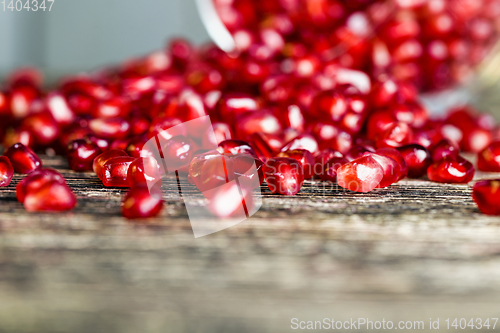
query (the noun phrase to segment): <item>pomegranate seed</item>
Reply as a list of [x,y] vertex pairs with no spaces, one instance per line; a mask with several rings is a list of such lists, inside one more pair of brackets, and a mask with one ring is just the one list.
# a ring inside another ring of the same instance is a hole
[[365,193],[372,191],[379,185],[384,177],[384,168],[370,155],[366,155],[344,165],[337,170],[337,181],[338,185],[351,191]]
[[108,140],[100,138],[92,134],[89,134],[84,137],[84,139],[89,143],[91,143],[99,147],[103,152],[109,150],[110,146],[110,144]]
[[337,175],[338,169],[349,162],[346,158],[342,157],[333,157],[326,162],[322,164],[321,163],[322,168],[321,172],[317,173],[320,178],[325,181],[329,181],[336,182],[337,180]]
[[411,128],[407,124],[400,122],[389,125],[384,132],[379,135],[376,141],[378,148],[396,148],[404,146],[410,144],[413,140],[413,133]]
[[96,157],[93,162],[93,167],[92,165],[93,170],[98,177],[98,178],[102,180],[102,171],[105,164],[111,159],[117,157],[128,157],[127,153],[125,151],[118,149],[112,149],[110,150],[105,152]]
[[97,145],[93,144],[82,139],[73,141],[67,146],[67,157],[69,165],[71,170],[78,172],[84,172],[93,170],[93,165],[94,159],[102,153],[101,149]]
[[244,139],[248,139],[252,134],[256,133],[275,134],[281,131],[282,129],[281,125],[278,119],[273,115],[271,111],[265,110],[249,113],[238,118],[236,122],[236,133],[237,137]]
[[383,155],[366,153],[374,159],[382,166],[384,173],[383,178],[377,188],[384,188],[388,187],[397,182],[400,178],[400,166],[398,162],[392,158]]
[[107,118],[109,119],[101,118],[97,118],[99,119],[94,119],[89,122],[89,126],[93,133],[98,136],[107,139],[123,139],[128,135],[130,128],[129,122],[121,118]]
[[478,156],[478,169],[482,171],[489,172],[500,172],[500,142],[494,142],[481,152]]
[[45,183],[37,190],[28,192],[24,201],[24,207],[29,212],[56,212],[69,211],[76,207],[77,201],[76,197],[69,187],[61,182],[52,180]]
[[238,185],[238,184],[234,182],[227,186],[221,187],[215,190],[210,196],[210,200],[208,206],[209,211],[215,216],[221,218],[244,218],[254,211],[254,201],[251,190],[245,188]]
[[20,143],[17,143],[9,148],[4,152],[4,156],[8,157],[11,162],[15,172],[22,174],[28,174],[42,167],[42,162],[38,156],[29,148]]
[[287,152],[285,151],[301,149],[307,150],[313,154],[313,155],[318,153],[319,151],[319,146],[317,141],[312,135],[308,134],[301,134],[288,143],[282,148],[282,152]]
[[102,169],[102,179],[104,186],[109,187],[129,187],[129,184],[127,176],[129,167],[136,159],[132,157],[119,157],[110,158],[104,165]]
[[315,163],[318,164],[323,165],[330,160],[334,158],[340,158],[345,157],[341,153],[333,149],[329,148],[327,148],[319,153],[315,158]]
[[24,203],[27,194],[32,192],[36,192],[46,183],[54,181],[60,182],[62,184],[66,185],[66,182],[62,175],[56,171],[51,169],[41,169],[33,172],[27,176],[19,182],[16,188],[16,195],[17,199],[20,203]]
[[208,149],[218,145],[222,142],[227,140],[231,140],[233,137],[232,131],[229,125],[225,123],[220,122],[212,123],[213,132],[209,129],[207,130],[202,139],[202,147],[206,148]]
[[232,124],[237,117],[246,113],[255,111],[259,109],[260,104],[255,98],[250,95],[242,93],[230,93],[222,96],[217,104],[216,109],[217,114],[220,119],[229,123]]
[[434,148],[432,152],[432,157],[434,162],[437,162],[445,158],[456,159],[459,155],[460,152],[458,147],[454,143],[447,139],[443,139],[445,140],[440,141]]
[[475,202],[482,213],[489,215],[500,215],[500,180],[485,180],[477,183],[474,187],[472,196]]
[[143,154],[147,154],[147,152],[144,152],[143,149],[144,145],[150,140],[148,138],[143,136],[139,136],[130,140],[125,150],[130,156],[138,158],[141,157],[145,157],[141,155]]
[[168,168],[173,171],[173,170],[177,170],[187,166],[192,161],[193,153],[197,150],[194,143],[191,139],[181,136],[175,136],[164,144],[162,148],[162,152],[164,157],[168,164]]
[[60,131],[58,126],[51,114],[47,112],[42,112],[33,114],[25,118],[22,122],[21,127],[31,133],[33,137],[40,146],[46,146],[50,144],[56,140],[60,134]]
[[144,219],[157,217],[161,212],[163,208],[163,202],[159,196],[155,194],[152,195],[146,185],[136,185],[132,188],[131,188],[124,198],[122,208],[122,215],[128,219]]
[[314,167],[315,161],[313,155],[309,151],[302,149],[298,149],[296,150],[291,150],[279,153],[276,157],[281,157],[290,158],[294,159],[300,163],[303,169],[304,178],[308,180],[313,178],[315,174],[314,171]]
[[413,144],[411,145],[405,146],[398,149],[401,154],[405,160],[408,167],[408,178],[420,178],[426,174],[428,168],[432,163],[432,159],[430,154],[428,150],[420,145]]
[[296,195],[301,190],[304,180],[303,169],[299,162],[294,159],[282,157],[269,159],[264,166],[263,172],[269,188],[273,193],[291,196]]
[[231,154],[235,155],[240,154],[249,154],[256,157],[256,153],[248,142],[240,140],[227,140],[220,143],[217,150],[222,154]]
[[408,167],[406,161],[398,150],[391,148],[383,148],[378,150],[377,149],[376,154],[388,157],[392,159],[397,162],[397,166],[396,173],[398,176],[397,182],[405,178],[408,174]]
[[160,167],[157,162],[155,158],[151,157],[144,157],[142,158],[138,158],[133,162],[130,165],[128,169],[127,177],[130,187],[134,187],[134,186],[139,184],[156,183],[155,187],[161,187],[162,182],[162,178]]
[[13,167],[9,159],[5,156],[1,156],[0,159],[0,187],[4,187],[9,186],[11,182],[13,177],[14,171]]
[[427,172],[428,178],[432,181],[443,183],[469,183],[473,179],[475,172],[473,165],[468,161],[459,156],[454,159],[452,158],[445,158],[433,164],[429,167]]
[[310,111],[312,115],[322,120],[329,121],[337,121],[341,120],[345,113],[347,112],[348,108],[347,102],[345,97],[339,93],[335,91],[325,91],[321,92],[313,99]]
[[353,146],[345,155],[346,156],[347,160],[352,161],[357,159],[361,157],[366,153],[374,153],[375,149],[371,147],[357,144],[358,145]]

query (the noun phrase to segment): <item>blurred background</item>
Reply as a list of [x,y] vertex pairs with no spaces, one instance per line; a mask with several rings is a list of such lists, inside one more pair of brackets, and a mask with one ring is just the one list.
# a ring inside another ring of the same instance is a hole
[[208,41],[209,38],[198,16],[194,0],[143,0],[139,1],[107,0],[55,0],[51,11],[28,12],[24,10],[20,12],[0,9],[0,77],[4,77],[6,73],[19,66],[33,65],[42,68],[49,80],[60,76],[94,69],[101,66],[120,62],[130,57],[138,56],[163,47],[170,37],[182,35],[197,43]]

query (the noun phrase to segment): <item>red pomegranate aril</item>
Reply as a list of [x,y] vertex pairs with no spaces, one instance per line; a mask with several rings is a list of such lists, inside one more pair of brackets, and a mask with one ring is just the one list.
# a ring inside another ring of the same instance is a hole
[[56,171],[52,169],[41,169],[33,172],[21,180],[16,187],[16,197],[20,203],[24,203],[25,198],[28,193],[34,191],[36,192],[39,189],[46,183],[52,181],[57,181],[62,184],[66,184],[64,177]]
[[256,156],[254,149],[251,146],[248,142],[240,140],[228,140],[221,142],[218,146],[218,150],[220,154],[234,154],[232,155],[241,154],[249,154],[255,156]]
[[94,159],[92,168],[95,173],[98,177],[100,179],[102,179],[102,170],[105,164],[111,159],[118,157],[128,157],[128,155],[124,150],[118,149],[111,149],[101,154]]
[[48,94],[45,100],[46,106],[48,110],[51,114],[55,121],[59,124],[64,126],[72,124],[76,120],[76,115],[72,108],[64,96],[59,92],[53,92]]
[[20,143],[17,143],[9,148],[4,152],[4,156],[8,157],[11,162],[15,172],[22,174],[28,174],[42,167],[42,162],[38,156],[29,148]]
[[145,157],[144,154],[148,155],[148,152],[143,151],[143,149],[144,145],[150,140],[146,137],[144,136],[138,136],[129,141],[129,143],[126,148],[125,150],[130,156],[138,158],[141,157]]
[[50,144],[56,140],[60,134],[60,130],[57,124],[51,114],[47,112],[40,112],[35,114],[30,115],[23,120],[21,126],[24,129],[30,132],[38,145],[45,146]]
[[349,162],[345,157],[333,157],[326,162],[320,165],[322,169],[321,172],[317,173],[317,174],[322,180],[336,182],[337,180],[337,173],[338,169]]
[[300,162],[303,169],[304,177],[307,180],[312,179],[315,175],[314,171],[314,167],[315,161],[313,156],[308,150],[300,149],[292,150],[279,153],[276,157],[283,157],[295,159],[296,161]]
[[14,172],[14,169],[9,159],[5,156],[1,156],[0,159],[0,187],[4,187],[9,186],[12,180]]
[[467,152],[479,153],[491,144],[493,140],[493,136],[491,131],[489,130],[478,127],[464,131],[464,137],[461,143],[461,149]]
[[247,140],[253,133],[275,134],[281,131],[282,129],[281,125],[278,119],[274,116],[272,112],[268,110],[262,110],[249,113],[238,118],[237,118],[235,127],[237,137],[243,139]]
[[106,101],[101,101],[93,111],[92,115],[96,118],[108,118],[125,117],[129,114],[130,110],[130,106],[129,101],[122,97],[114,97]]
[[98,119],[93,119],[89,122],[89,126],[93,133],[98,136],[107,139],[122,139],[126,137],[129,133],[130,127],[130,123],[122,118],[96,118]]
[[384,173],[383,178],[377,188],[384,188],[388,187],[397,182],[400,178],[400,166],[398,162],[392,158],[383,155],[366,153],[374,159],[382,166]]
[[265,162],[270,158],[276,156],[276,150],[271,146],[267,137],[260,133],[254,133],[249,138],[251,145],[256,157]]
[[477,183],[473,188],[473,192],[472,196],[479,209],[483,214],[495,216],[500,214],[500,180],[485,180]]
[[161,212],[163,208],[163,202],[161,198],[161,193],[154,192],[151,195],[150,191],[146,185],[134,185],[124,197],[122,208],[122,216],[128,219],[144,219],[157,217]]
[[132,157],[115,157],[108,160],[104,165],[102,169],[102,179],[104,186],[109,187],[129,187],[129,183],[127,178],[128,174],[128,170],[130,166],[136,159]]
[[396,173],[398,174],[398,178],[397,181],[399,181],[405,178],[408,174],[408,167],[406,161],[398,150],[393,148],[383,148],[378,150],[377,149],[376,154],[388,157],[396,161],[398,169],[397,167]]
[[93,170],[93,165],[94,159],[102,153],[101,149],[97,145],[90,143],[85,140],[81,139],[82,140],[75,140],[68,144],[67,149],[67,157],[70,169],[77,172],[84,172]]
[[163,157],[167,163],[167,168],[172,171],[180,169],[188,166],[191,162],[194,153],[197,149],[194,142],[190,139],[186,137],[182,136],[175,136],[164,144],[162,148]]
[[384,177],[384,169],[372,156],[366,155],[344,165],[337,170],[337,181],[338,185],[351,191],[365,193],[373,191],[381,182]]
[[27,192],[24,202],[25,209],[29,212],[60,212],[72,210],[77,206],[77,199],[75,195],[67,185],[55,180],[47,181],[39,188],[35,190]]
[[213,149],[213,147],[217,146],[222,142],[228,140],[232,140],[233,136],[231,128],[227,123],[220,122],[216,122],[212,124],[212,129],[208,129],[204,135],[202,139],[202,147],[208,149]]
[[319,154],[315,156],[315,161],[316,165],[321,164],[319,165],[323,165],[330,160],[334,158],[340,158],[344,157],[343,154],[333,149],[329,148],[327,148],[319,153]]
[[300,162],[290,158],[279,157],[281,158],[272,158],[268,160],[264,166],[263,170],[266,181],[269,188],[273,193],[291,196],[296,195],[301,190],[304,180],[303,170]]
[[91,143],[99,147],[103,152],[109,150],[110,146],[110,142],[108,140],[100,138],[92,134],[89,134],[84,137],[84,139],[89,143]]
[[459,155],[460,151],[458,147],[454,143],[447,139],[444,139],[441,141],[433,148],[432,153],[432,157],[434,162],[437,162],[445,158],[447,158],[456,159]]
[[376,142],[378,148],[396,148],[404,146],[412,143],[413,139],[413,132],[409,125],[401,122],[397,122],[390,125],[381,133],[378,136]]
[[253,112],[259,110],[260,104],[258,100],[250,95],[242,93],[229,93],[222,96],[217,104],[216,109],[217,114],[220,120],[227,122],[231,125],[237,117],[244,114],[248,112]]
[[182,124],[182,122],[179,118],[171,117],[165,117],[159,118],[154,120],[151,125],[149,132],[151,136],[159,135],[166,140],[168,140],[175,136],[181,135],[183,136],[187,135],[187,128],[184,126],[178,126]]
[[324,91],[315,96],[312,102],[310,113],[315,117],[321,120],[330,121],[337,121],[341,120],[345,113],[347,112],[348,108],[347,102],[345,96],[335,91]]
[[111,142],[110,149],[115,149],[122,150],[124,151],[127,147],[129,143],[129,140],[127,139],[116,139]]
[[239,187],[237,183],[232,183],[227,186],[222,187],[217,189],[211,193],[208,208],[213,215],[219,218],[244,218],[254,210],[254,200],[251,191],[243,188]]
[[375,152],[375,149],[371,147],[358,144],[354,146],[343,156],[347,158],[347,160],[352,161],[357,159],[361,157],[366,153],[371,153]]
[[292,140],[284,146],[281,150],[283,152],[290,151],[288,150],[293,150],[302,149],[307,150],[314,155],[318,153],[319,151],[319,146],[317,140],[310,134],[302,134]]
[[155,184],[154,187],[160,188],[162,184],[162,177],[160,167],[157,162],[155,158],[151,157],[142,157],[137,159],[131,163],[128,169],[127,177],[130,187],[140,184]]
[[463,183],[461,184],[469,183],[474,178],[475,170],[473,166],[470,162],[459,156],[455,158],[448,157],[436,162],[429,167],[427,172],[428,178],[432,181],[443,183]]
[[428,168],[432,163],[432,158],[428,150],[422,146],[414,144],[398,148],[398,150],[406,161],[408,168],[408,178],[419,178],[423,177],[426,173]]
[[482,171],[489,172],[500,172],[500,142],[495,142],[491,144],[481,152],[479,153],[478,158],[478,169]]

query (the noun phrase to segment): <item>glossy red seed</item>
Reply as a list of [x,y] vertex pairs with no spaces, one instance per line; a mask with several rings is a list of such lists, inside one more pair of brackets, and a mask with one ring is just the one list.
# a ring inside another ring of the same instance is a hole
[[112,149],[110,150],[105,152],[96,157],[93,162],[92,168],[94,172],[98,177],[100,179],[102,179],[102,170],[105,164],[111,159],[117,157],[128,157],[128,155],[124,150],[116,149]]
[[194,142],[190,139],[186,137],[182,136],[176,136],[166,142],[162,148],[163,156],[167,162],[167,167],[171,170],[177,170],[187,166],[191,163],[194,153],[197,149]]
[[314,155],[318,153],[319,151],[319,146],[317,140],[310,134],[301,134],[286,144],[280,151],[285,152],[291,150],[302,149],[307,150],[313,154]]
[[129,143],[126,148],[125,150],[128,154],[129,155],[136,158],[143,157],[144,154],[148,154],[147,152],[143,152],[143,148],[144,146],[149,140],[147,137],[143,136],[138,136],[140,137],[136,137],[129,141]]
[[348,109],[348,105],[345,96],[335,91],[325,91],[321,92],[315,96],[312,102],[310,111],[313,116],[321,120],[330,121],[340,121]]
[[315,161],[313,156],[308,150],[300,149],[292,150],[279,153],[276,157],[283,157],[290,158],[294,159],[300,163],[303,169],[304,177],[307,180],[312,179],[315,175],[314,171],[314,167]]
[[337,181],[338,185],[351,191],[365,193],[372,191],[380,184],[384,176],[384,169],[372,156],[368,155],[369,156],[364,156],[357,159],[344,165],[337,170]]
[[57,181],[62,184],[66,184],[64,177],[56,171],[52,169],[41,169],[33,172],[21,180],[16,187],[16,195],[17,199],[20,203],[24,203],[26,195],[31,192],[35,192],[39,189],[46,183],[52,181]]
[[160,167],[158,163],[155,158],[151,157],[141,157],[132,162],[128,168],[127,177],[130,187],[140,184],[156,184],[155,187],[161,187],[162,182],[162,178]]
[[271,158],[266,163],[263,170],[268,187],[274,193],[290,196],[296,195],[301,190],[304,180],[303,170],[301,164],[293,159],[280,157],[282,158]]
[[485,214],[490,215],[500,215],[500,180],[485,180],[477,183],[474,187],[472,196],[480,211]]
[[227,140],[220,143],[217,150],[222,154],[234,154],[232,155],[241,154],[249,154],[255,156],[256,156],[254,149],[251,146],[248,142],[240,140]]
[[396,148],[404,146],[412,143],[413,139],[413,132],[409,125],[401,122],[397,122],[391,124],[382,132],[378,135],[376,140],[376,144],[378,148]]
[[461,147],[463,151],[469,152],[478,153],[485,149],[488,145],[492,143],[493,139],[493,135],[491,131],[486,129],[480,128],[479,127],[467,130],[464,131],[464,137],[461,143]]
[[93,119],[89,122],[89,127],[95,135],[107,139],[121,139],[125,138],[128,134],[130,129],[130,123],[122,118],[99,118]]
[[227,122],[231,125],[237,117],[242,115],[248,112],[253,112],[259,109],[260,105],[257,99],[248,94],[242,93],[229,93],[222,96],[217,104],[216,109],[217,114],[220,120]]
[[262,110],[246,114],[236,119],[236,137],[246,140],[254,133],[275,134],[283,130],[279,121],[276,116],[274,116],[272,112],[268,110]]
[[49,112],[41,112],[39,113],[33,114],[27,117],[22,121],[21,128],[25,130],[30,132],[37,144],[41,146],[45,146],[50,144],[56,140],[60,134],[60,130],[58,125],[52,116]]
[[482,171],[489,172],[500,172],[500,142],[495,142],[491,144],[481,152],[479,153],[478,158],[478,169]]
[[9,158],[15,171],[16,172],[22,174],[28,174],[42,167],[42,162],[38,156],[29,148],[20,143],[17,143],[7,149],[4,153],[5,156]]
[[454,143],[447,139],[445,139],[441,141],[433,148],[432,153],[432,157],[434,162],[440,161],[441,159],[445,158],[449,158],[454,159],[458,157],[460,152],[458,146],[454,144]]
[[322,180],[336,182],[337,180],[337,175],[338,169],[349,162],[345,157],[332,157],[332,158],[325,162],[326,163],[321,164],[321,172],[316,174],[322,179]]
[[72,210],[77,206],[77,199],[75,195],[67,185],[60,182],[52,180],[45,183],[37,190],[29,191],[25,197],[24,204],[25,209],[29,212],[60,212]]
[[209,211],[215,216],[221,218],[245,218],[249,214],[254,211],[254,199],[252,193],[252,191],[238,185],[238,184],[234,182],[226,186],[221,187],[212,191],[208,205]]
[[130,166],[136,159],[132,157],[115,157],[108,160],[104,165],[102,169],[102,178],[103,184],[107,187],[129,187],[128,177],[128,170]]
[[5,156],[1,156],[0,159],[0,187],[4,187],[9,186],[12,180],[14,172],[14,169],[9,159]]
[[160,196],[157,192],[151,194],[147,186],[145,185],[135,185],[124,197],[122,208],[122,216],[128,219],[144,219],[157,217],[161,212],[163,208],[163,202]]
[[459,156],[455,158],[445,158],[438,161],[433,164],[429,167],[427,172],[428,178],[432,181],[443,183],[469,183],[474,178],[475,170],[473,166],[470,162]]
[[344,157],[343,154],[333,149],[329,148],[327,148],[319,153],[319,154],[315,156],[315,163],[323,165],[330,160],[335,157],[340,158]]
[[84,137],[84,139],[89,143],[91,143],[98,146],[103,152],[109,150],[110,144],[108,140],[100,138],[92,134],[89,134]]
[[366,153],[371,153],[375,152],[375,149],[369,146],[367,146],[358,144],[354,146],[345,154],[345,157],[350,161],[352,161],[361,157]]
[[432,158],[428,150],[420,145],[414,144],[398,148],[398,150],[406,161],[408,168],[408,178],[420,178],[426,174],[428,168],[432,163]]
[[232,140],[233,136],[231,128],[227,123],[220,122],[216,122],[212,124],[213,131],[208,128],[202,139],[202,147],[207,149],[211,149],[215,146],[217,146],[222,142],[228,140]]
[[376,154],[384,156],[391,158],[397,162],[398,167],[396,171],[398,175],[398,181],[404,179],[408,174],[408,167],[406,161],[398,150],[391,148],[383,148],[378,150],[377,149]]
[[383,178],[377,188],[384,188],[388,187],[397,182],[400,178],[400,167],[399,163],[395,160],[393,158],[378,154],[373,154],[367,153],[374,159],[382,166],[384,173]]
[[67,158],[69,165],[70,169],[77,172],[84,172],[93,170],[93,165],[94,159],[102,153],[101,149],[96,145],[85,140],[81,139],[79,140],[75,140],[68,144],[67,149]]

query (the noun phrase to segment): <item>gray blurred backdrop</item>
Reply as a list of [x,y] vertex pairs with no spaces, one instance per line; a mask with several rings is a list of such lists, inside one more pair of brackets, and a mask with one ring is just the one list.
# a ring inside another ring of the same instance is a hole
[[55,0],[51,12],[3,11],[3,6],[0,7],[0,78],[15,67],[30,65],[39,66],[51,78],[82,71],[90,70],[103,65],[115,63],[164,47],[166,40],[174,36],[185,36],[198,43],[210,40],[198,16],[194,0]]

